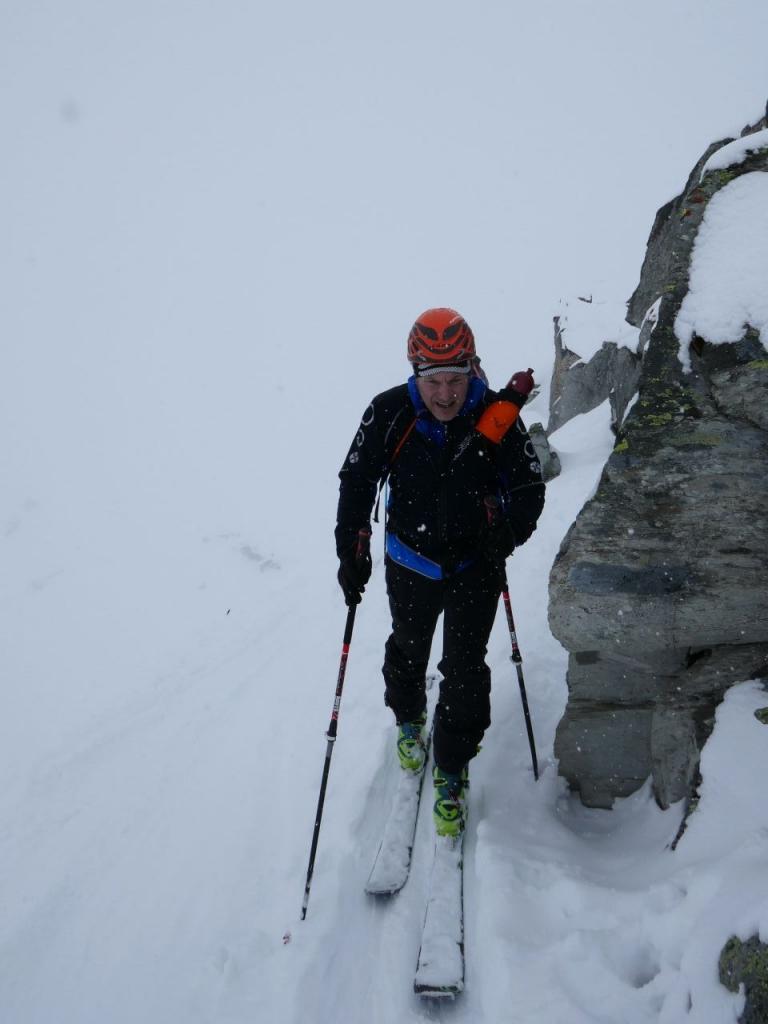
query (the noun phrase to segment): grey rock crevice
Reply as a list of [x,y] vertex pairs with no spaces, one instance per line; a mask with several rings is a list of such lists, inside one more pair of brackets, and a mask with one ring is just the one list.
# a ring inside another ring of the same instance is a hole
[[579,354],[569,348],[564,337],[568,332],[562,328],[560,317],[553,317],[555,356],[550,389],[549,417],[546,432],[549,436],[574,417],[590,411],[609,399],[614,429],[618,429],[629,403],[636,392],[640,369],[641,355],[607,339],[589,361],[584,362]]

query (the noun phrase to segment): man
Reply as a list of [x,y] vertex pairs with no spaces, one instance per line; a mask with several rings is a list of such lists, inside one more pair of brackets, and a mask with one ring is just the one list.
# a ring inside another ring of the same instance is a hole
[[403,771],[421,772],[425,757],[426,696],[425,679],[433,635],[440,612],[444,613],[441,687],[434,722],[434,819],[438,835],[458,836],[465,825],[469,760],[475,755],[490,720],[490,672],[484,660],[502,586],[504,560],[532,534],[544,503],[544,487],[536,454],[517,413],[534,383],[530,372],[517,374],[500,396],[490,390],[478,364],[473,334],[463,317],[451,308],[427,309],[414,324],[408,339],[408,358],[414,371],[408,382],[377,395],[366,410],[342,469],[336,531],[340,583],[348,606],[358,603],[371,573],[371,558],[356,555],[358,531],[368,528],[378,488],[387,481],[385,574],[393,627],[384,650],[385,703],[393,710],[398,727],[397,754]]

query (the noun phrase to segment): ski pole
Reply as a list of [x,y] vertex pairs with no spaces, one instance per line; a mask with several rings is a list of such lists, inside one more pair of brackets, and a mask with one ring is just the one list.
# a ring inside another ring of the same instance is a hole
[[[539,776],[538,763],[532,723],[527,698],[522,666],[522,658],[518,644],[509,591],[506,566],[502,569],[503,581],[502,594],[510,636],[512,651],[510,658],[514,665],[516,670],[531,756],[534,776],[538,782]],[[488,495],[485,499],[486,511],[489,525],[493,527],[498,523],[499,503],[495,495]]]
[[509,592],[507,578],[505,569],[504,574],[504,588],[502,593],[511,640],[512,652],[510,659],[514,664],[516,669],[529,744],[531,754],[532,764],[535,780],[539,779],[538,765],[535,742],[527,698],[522,668],[522,658],[517,641],[516,633]]
[[[336,738],[340,706],[357,605],[353,604],[348,609],[336,689],[329,727],[326,734],[327,746],[315,819],[301,914],[301,920],[305,919],[307,910],[326,792],[332,754]],[[358,560],[368,556],[370,541],[370,531],[363,529],[359,531],[356,553]]]

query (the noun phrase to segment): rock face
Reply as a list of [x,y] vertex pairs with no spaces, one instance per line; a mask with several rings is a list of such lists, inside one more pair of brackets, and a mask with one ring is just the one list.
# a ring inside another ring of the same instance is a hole
[[[711,147],[698,163],[682,195],[659,211],[650,238],[640,283],[630,302],[628,319],[638,328],[645,322],[638,398],[623,423],[594,498],[585,506],[563,542],[551,574],[549,615],[552,632],[569,652],[567,708],[554,741],[560,772],[588,806],[610,808],[615,798],[629,795],[651,777],[656,798],[662,808],[690,794],[697,776],[700,750],[711,730],[715,709],[729,685],[767,673],[768,657],[768,353],[751,327],[727,344],[713,345],[695,336],[690,346],[691,372],[683,371],[674,320],[687,291],[691,252],[706,206],[713,195],[742,173],[768,172],[768,149],[762,149],[734,166],[700,175],[704,162],[721,144]],[[645,319],[649,307],[655,307],[654,323]]]
[[559,455],[550,447],[547,436],[541,423],[533,423],[527,429],[541,467],[542,476],[545,482],[557,477],[561,470]]
[[547,434],[551,434],[575,416],[588,412],[600,405],[606,398],[610,398],[613,424],[618,428],[628,404],[636,391],[640,370],[640,355],[607,340],[587,363],[582,362],[581,355],[569,349],[564,340],[559,317],[554,317],[555,359],[550,390],[550,401]]

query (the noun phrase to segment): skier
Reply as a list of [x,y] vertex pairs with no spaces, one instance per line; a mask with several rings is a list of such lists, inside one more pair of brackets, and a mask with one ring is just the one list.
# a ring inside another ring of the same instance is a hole
[[[535,452],[520,418],[501,436],[497,411],[503,407],[515,415],[533,386],[531,371],[516,374],[500,395],[491,391],[479,366],[473,334],[465,319],[453,309],[435,308],[419,316],[408,336],[407,354],[413,373],[407,382],[377,395],[367,408],[339,475],[340,491],[335,537],[340,564],[338,579],[348,607],[358,603],[372,572],[371,558],[357,556],[358,532],[369,527],[377,492],[387,482],[385,545],[385,573],[392,623],[384,658],[385,703],[394,713],[398,727],[397,754],[402,770],[420,774],[426,757],[426,672],[438,616],[443,613],[442,681],[434,721],[434,818],[437,835],[459,837],[465,826],[468,767],[490,723],[490,672],[484,660],[503,582],[505,559],[533,533],[544,502],[544,486]],[[489,516],[490,495],[497,512]],[[511,396],[514,405],[498,401]]]

